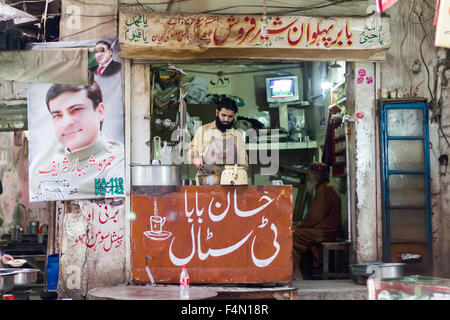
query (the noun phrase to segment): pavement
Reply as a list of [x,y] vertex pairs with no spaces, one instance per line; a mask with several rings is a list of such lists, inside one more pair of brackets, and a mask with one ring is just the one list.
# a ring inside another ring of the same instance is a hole
[[[288,287],[293,287],[297,289],[297,300],[367,300],[367,289],[366,285],[357,284],[352,279],[341,279],[337,280],[296,280],[289,284]],[[57,297],[52,297],[48,294],[45,296],[41,296],[43,288],[37,284],[33,289],[29,299],[32,300],[53,299],[57,299]]]
[[342,280],[297,280],[292,283],[292,287],[297,288],[297,299],[300,300],[367,300],[367,286],[359,284],[350,279],[344,279]]

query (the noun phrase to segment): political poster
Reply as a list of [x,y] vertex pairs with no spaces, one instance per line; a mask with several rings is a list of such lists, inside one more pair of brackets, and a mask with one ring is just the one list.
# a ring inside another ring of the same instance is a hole
[[[33,44],[31,49],[79,47],[88,47],[97,48],[89,56],[89,68],[94,78],[92,85],[81,85],[38,83],[28,83],[29,171],[29,197],[31,202],[61,200],[107,198],[124,197],[125,177],[124,138],[124,111],[121,78],[121,61],[118,55],[119,48],[118,39],[99,39],[87,41]],[[72,67],[67,69],[69,73]]]

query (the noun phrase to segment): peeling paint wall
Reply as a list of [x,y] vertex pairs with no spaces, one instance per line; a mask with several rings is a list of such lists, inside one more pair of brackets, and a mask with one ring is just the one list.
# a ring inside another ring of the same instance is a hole
[[[359,70],[364,69],[368,71],[371,64],[361,63],[356,63],[353,82],[355,86],[356,144],[356,216],[357,258],[359,262],[381,261],[380,238],[382,237],[379,213],[381,209],[376,207],[376,200],[382,191],[376,190],[379,186],[376,181],[375,175],[379,175],[379,168],[372,157],[374,153],[374,145],[378,143],[379,136],[375,126],[377,121],[374,97],[380,98],[380,89],[384,88],[390,90],[399,89],[407,93],[430,99],[431,94],[436,95],[436,74],[438,67],[438,59],[448,57],[448,50],[443,48],[439,58],[437,49],[434,45],[434,26],[427,21],[421,26],[416,13],[422,13],[422,17],[432,17],[434,13],[425,3],[416,2],[400,1],[386,11],[391,19],[392,46],[387,52],[387,60],[379,64],[380,70],[379,79],[375,79],[376,89],[358,84]],[[437,123],[430,123],[430,159],[433,248],[433,275],[450,278],[450,217],[447,213],[450,206],[449,184],[450,180],[448,167],[440,166],[438,159],[441,154],[448,154],[450,149]],[[447,85],[442,92],[442,115],[441,122],[442,128],[449,141],[450,127],[450,100],[449,95],[450,89]],[[415,61],[419,61],[421,68],[420,72],[412,73],[412,66]],[[446,71],[447,81],[450,77],[450,71]],[[363,112],[359,114],[362,118],[358,119],[358,112]]]
[[[8,132],[0,132],[0,177],[3,187],[3,193],[0,197],[0,235],[9,233],[11,226],[19,224],[24,228],[24,232],[28,232],[29,221],[39,221],[41,225],[48,224],[48,208],[47,203],[29,203],[28,180],[28,151],[26,131],[20,131],[14,132],[10,131]],[[0,82],[0,104],[12,106],[26,103],[26,83],[6,82]]]
[[126,264],[126,245],[124,241],[128,241],[125,224],[130,222],[125,218],[124,201],[123,197],[117,199],[95,200],[85,200],[64,202],[65,208],[64,212],[60,261],[60,281],[58,285],[58,293],[60,297],[69,297],[73,299],[83,299],[87,298],[89,290],[97,287],[121,285],[127,283]]
[[[433,195],[432,198],[433,242],[434,248],[433,254],[434,258],[434,274],[446,278],[450,278],[450,217],[449,213],[450,203],[450,167],[447,165],[440,165],[438,160],[434,161],[437,173],[436,183],[432,183],[437,189],[432,188]],[[450,139],[450,67],[443,72],[442,76],[446,79],[447,83],[443,86],[441,95],[442,99],[442,108],[441,125],[442,131],[438,129],[432,141],[439,141],[438,145],[434,144],[434,148],[431,150],[432,158],[439,158],[440,155],[450,155],[450,147],[449,143]],[[441,59],[450,58],[450,50],[441,48],[438,53]],[[443,133],[447,136],[445,140]]]
[[378,138],[375,125],[376,123],[375,76],[375,63],[355,63],[354,70],[353,84],[354,88],[355,118],[355,139],[357,147],[357,151],[355,159],[356,173],[356,196],[355,203],[356,207],[355,218],[356,229],[357,259],[358,262],[364,262],[377,261],[378,257],[377,246],[377,190],[376,178],[377,176],[377,168],[375,159],[377,155],[376,146],[378,142]]

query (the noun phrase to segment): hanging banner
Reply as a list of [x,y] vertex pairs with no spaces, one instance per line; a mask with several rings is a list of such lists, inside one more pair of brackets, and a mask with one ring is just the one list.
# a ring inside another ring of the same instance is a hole
[[66,42],[37,44],[35,48],[44,47],[54,48],[63,47],[102,47],[103,51],[90,54],[89,66],[94,78],[93,85],[33,83],[28,83],[29,170],[29,197],[31,202],[41,201],[125,197],[124,118],[121,78],[121,63],[118,57],[118,39],[102,39],[67,43]]
[[[145,57],[145,52],[176,52],[179,59],[183,59],[183,55],[189,50],[196,56],[205,55],[208,51],[245,49],[246,53],[250,49],[259,49],[260,55],[265,50],[270,50],[271,57],[286,55],[285,50],[299,49],[311,51],[311,55],[316,55],[321,51],[328,53],[332,50],[346,52],[371,51],[384,50],[390,47],[391,41],[389,18],[374,19],[370,17],[325,17],[277,16],[269,16],[264,20],[262,16],[254,15],[215,15],[197,14],[193,15],[181,14],[156,14],[152,13],[120,12],[119,21],[119,39],[121,50],[121,56],[136,58]],[[290,56],[295,55],[296,51],[290,51]],[[163,53],[160,58],[167,58]]]
[[436,31],[435,46],[440,47],[450,48],[450,0],[440,0],[439,6],[439,10],[437,20]]

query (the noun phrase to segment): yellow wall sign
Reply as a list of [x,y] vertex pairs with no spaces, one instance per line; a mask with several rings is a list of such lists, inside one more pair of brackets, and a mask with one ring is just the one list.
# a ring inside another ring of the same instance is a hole
[[188,50],[205,50],[211,48],[269,48],[296,49],[357,50],[386,49],[390,47],[391,39],[389,18],[359,17],[326,17],[288,16],[269,16],[264,20],[262,16],[252,15],[245,15],[167,14],[162,14],[127,12],[121,12],[119,22],[119,39],[121,46],[130,47],[146,47]]

